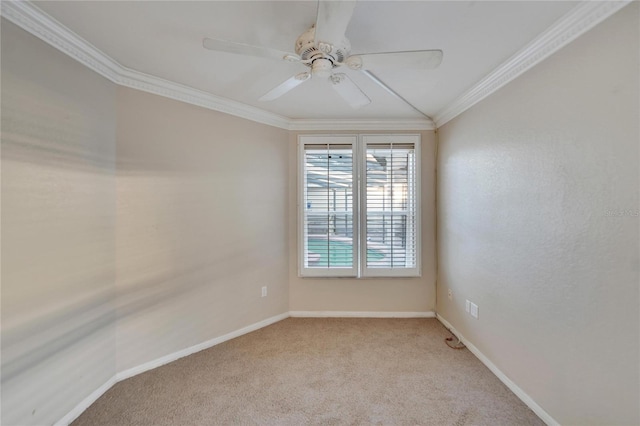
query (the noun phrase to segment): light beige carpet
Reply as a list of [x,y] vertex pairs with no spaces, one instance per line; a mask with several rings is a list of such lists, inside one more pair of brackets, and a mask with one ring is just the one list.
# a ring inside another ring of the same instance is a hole
[[453,350],[443,342],[449,333],[436,319],[316,319],[291,318],[116,384],[76,420],[72,425],[169,425],[254,424],[277,425],[333,424],[438,425],[540,425],[545,424],[467,350]]

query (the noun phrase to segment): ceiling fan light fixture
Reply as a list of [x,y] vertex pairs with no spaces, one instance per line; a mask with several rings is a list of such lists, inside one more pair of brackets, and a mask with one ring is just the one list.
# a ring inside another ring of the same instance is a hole
[[324,58],[318,58],[313,61],[312,66],[312,74],[316,77],[323,78],[327,78],[331,76],[333,67],[333,63],[331,60]]

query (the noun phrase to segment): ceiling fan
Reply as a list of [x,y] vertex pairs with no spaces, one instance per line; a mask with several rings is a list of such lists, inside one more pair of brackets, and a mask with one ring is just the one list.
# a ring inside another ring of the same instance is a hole
[[297,38],[295,45],[295,54],[281,51],[267,47],[250,45],[218,39],[204,38],[203,45],[206,49],[300,63],[308,67],[307,71],[294,75],[259,98],[260,101],[270,101],[278,98],[313,77],[327,79],[329,83],[344,100],[353,108],[359,108],[372,102],[368,97],[344,72],[334,72],[342,66],[350,70],[362,72],[387,91],[399,98],[424,115],[406,100],[378,78],[371,70],[393,68],[416,69],[430,69],[438,67],[442,60],[443,52],[439,50],[423,50],[356,54],[352,55],[350,43],[344,34],[351,19],[356,2],[352,0],[335,1],[319,0],[318,5],[316,23]]

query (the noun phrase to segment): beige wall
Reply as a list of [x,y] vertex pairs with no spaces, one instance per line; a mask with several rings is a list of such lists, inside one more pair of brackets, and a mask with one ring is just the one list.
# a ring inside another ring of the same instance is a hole
[[3,19],[1,25],[2,124],[2,315],[2,425],[51,424],[61,418],[89,394],[102,385],[116,373],[114,292],[115,182],[114,163],[115,141],[115,90],[114,85],[63,54]]
[[[117,95],[117,280],[119,307],[118,348],[118,371],[124,370],[288,311],[287,254],[288,139],[286,131],[127,88],[118,88]],[[268,297],[260,298],[261,286],[268,286]]]
[[[288,311],[287,252],[288,132],[160,97],[115,86],[68,57],[7,22],[2,21],[2,425],[53,424],[119,372]],[[260,298],[260,287],[267,285],[268,297]]]
[[[639,424],[639,175],[639,40],[638,3],[629,6],[442,128],[439,143],[439,262],[438,312],[445,318],[560,424]],[[465,298],[479,305],[478,321],[465,313]],[[447,300],[447,289],[453,290],[453,301]]]
[[[299,134],[309,134],[322,132],[291,132],[289,136],[289,218],[289,310],[294,311],[345,311],[426,312],[435,310],[435,134],[431,131],[421,131],[421,159],[422,255],[422,278],[378,278],[360,279],[338,278],[299,278],[298,273],[297,233],[298,229],[297,218],[297,169],[297,144]],[[338,131],[325,133],[339,134],[358,133]]]
[[[119,88],[6,21],[2,22],[2,424],[51,424],[117,373],[287,311],[365,311],[422,312],[435,310],[435,133],[422,131],[422,277],[407,279],[314,279],[297,277],[297,134],[130,89]],[[638,4],[632,5],[441,129],[439,160],[439,236],[440,264],[438,312],[474,343],[498,367],[560,423],[638,424],[639,334],[638,239]],[[480,305],[480,319],[476,321],[463,312],[465,298]],[[260,298],[260,287],[268,285],[268,297]],[[451,303],[445,295],[449,288],[455,295]]]

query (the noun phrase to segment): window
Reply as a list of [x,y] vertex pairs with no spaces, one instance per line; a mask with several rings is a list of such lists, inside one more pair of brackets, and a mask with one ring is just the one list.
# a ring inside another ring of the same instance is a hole
[[358,277],[419,276],[420,270],[419,157],[419,135],[391,135],[327,136],[299,136],[299,272],[301,276],[332,277]]

